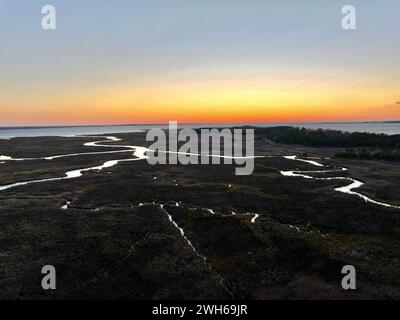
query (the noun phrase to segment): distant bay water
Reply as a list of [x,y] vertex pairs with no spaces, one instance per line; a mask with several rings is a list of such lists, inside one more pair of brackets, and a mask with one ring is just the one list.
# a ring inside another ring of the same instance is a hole
[[[126,133],[131,132],[139,132],[153,128],[159,128],[163,129],[168,128],[168,125],[105,125],[103,126],[63,126],[41,127],[0,127],[0,138],[25,137],[54,136],[90,135],[99,134]],[[253,124],[249,123],[237,124],[187,124],[179,125],[180,128],[214,128],[247,126],[266,127],[286,126],[301,127],[312,129],[327,129],[344,131],[349,132],[362,132],[384,134],[392,135],[396,134],[400,134],[400,122],[365,122],[327,123],[261,123]]]

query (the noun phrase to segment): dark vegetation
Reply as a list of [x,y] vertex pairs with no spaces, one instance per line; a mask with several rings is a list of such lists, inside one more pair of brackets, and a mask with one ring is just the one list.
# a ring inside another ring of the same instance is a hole
[[351,149],[342,150],[337,152],[336,156],[343,158],[356,159],[377,160],[400,161],[400,149],[382,149],[384,150],[378,149],[368,149],[364,148],[358,149],[351,148]]
[[[343,181],[319,181],[282,177],[280,170],[315,170],[308,164],[275,157],[257,160],[254,174],[250,176],[235,176],[232,165],[151,166],[145,161],[127,162],[99,172],[87,172],[82,178],[27,186],[0,192],[0,298],[10,299],[323,299],[400,298],[400,216],[398,210],[371,205],[358,198],[334,192],[333,188],[347,184]],[[61,160],[8,163],[0,165],[0,179],[5,183],[44,177],[62,176],[66,170],[98,165],[110,159],[129,158],[129,154],[65,158]],[[80,153],[94,150],[80,146],[74,138],[45,138],[33,138],[9,142],[0,140],[0,154],[25,156],[58,154],[70,149]],[[396,163],[379,163],[379,168],[367,160],[364,171],[357,171],[357,178],[367,183],[371,197],[379,189],[379,200],[395,203],[399,198]],[[341,268],[348,264],[356,266],[358,290],[350,293],[341,290]],[[53,264],[57,270],[57,290],[44,292],[40,286],[42,265]],[[303,148],[268,145],[269,150],[260,146],[257,152],[293,154],[294,150],[326,157],[325,149]],[[208,265],[191,248],[160,207],[161,202],[182,229],[199,254],[207,258]],[[147,145],[142,134],[119,134],[125,144]],[[334,160],[336,166],[347,166],[353,162],[343,158]],[[72,206],[67,210],[59,209],[68,199]],[[255,223],[251,224],[252,212],[261,214]],[[368,173],[373,171],[375,180],[370,180]],[[211,214],[206,208],[214,209],[215,215]]]
[[303,128],[287,127],[273,127],[269,128],[257,128],[255,132],[275,142],[289,144],[298,144],[313,147],[334,147],[349,148],[356,147],[387,148],[400,148],[400,135],[370,134],[372,133],[352,133],[339,131],[319,129],[315,130]]
[[354,132],[354,133],[331,130],[316,129],[316,130],[303,128],[287,127],[273,127],[271,128],[258,128],[256,131],[259,135],[278,143],[302,145],[312,147],[326,147],[345,148],[347,149],[338,151],[337,155],[338,157],[358,159],[400,161],[400,135],[392,135],[365,133]]

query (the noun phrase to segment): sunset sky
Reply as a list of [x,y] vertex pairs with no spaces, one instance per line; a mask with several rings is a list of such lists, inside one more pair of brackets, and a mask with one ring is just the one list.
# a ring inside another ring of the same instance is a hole
[[[392,120],[400,120],[400,68],[400,0],[364,0],[360,1],[314,0],[297,1],[289,0],[120,0],[113,1],[99,0],[0,0],[0,125],[163,123],[173,119],[182,122],[290,122],[315,121]],[[357,31],[344,31],[341,27],[341,7],[349,2],[357,8]],[[57,10],[57,30],[45,32],[41,27],[41,7],[47,4],[53,4]]]

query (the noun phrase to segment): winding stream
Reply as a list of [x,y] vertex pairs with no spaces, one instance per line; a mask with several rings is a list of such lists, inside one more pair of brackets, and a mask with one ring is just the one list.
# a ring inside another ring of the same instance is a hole
[[[126,153],[132,152],[133,158],[107,161],[99,166],[72,170],[66,172],[64,177],[51,178],[18,182],[12,184],[0,186],[0,191],[2,191],[25,185],[78,178],[82,176],[85,172],[94,171],[98,171],[118,165],[121,162],[128,162],[148,159],[147,152],[153,152],[155,151],[141,146],[104,144],[108,142],[117,142],[122,140],[113,136],[74,136],[82,138],[96,138],[107,139],[98,141],[84,143],[84,146],[89,147],[117,148],[120,150],[111,151],[76,153],[43,157],[35,158],[13,158],[9,156],[0,155],[0,160],[2,164],[11,161],[22,161],[49,160],[86,155]],[[364,185],[361,181],[348,177],[339,176],[333,177],[314,177],[308,174],[328,173],[348,171],[346,168],[338,168],[340,169],[312,171],[279,171],[283,176],[290,177],[301,177],[306,179],[323,180],[337,180],[350,181],[349,185],[343,187],[335,188],[335,191],[359,197],[365,201],[372,204],[395,209],[400,209],[400,206],[390,204],[374,200],[354,190]],[[317,167],[322,168],[326,166],[313,160],[302,159],[295,155],[281,157],[288,160],[305,162]],[[165,151],[168,153],[175,153],[179,154],[203,156],[206,154],[199,154]],[[216,155],[206,155],[212,157],[219,157],[223,158],[226,156]],[[273,156],[254,156],[253,158],[275,157]],[[251,223],[254,223],[258,217],[256,213]],[[230,156],[227,158],[236,158]],[[236,157],[240,159],[245,157]]]
[[[93,171],[100,171],[106,168],[109,168],[114,166],[121,162],[135,161],[140,160],[147,159],[147,156],[145,154],[148,150],[147,148],[138,146],[125,146],[105,145],[99,144],[104,142],[113,141],[121,141],[118,138],[110,136],[111,137],[103,137],[108,140],[104,140],[93,142],[85,143],[84,146],[101,147],[106,147],[129,148],[129,150],[123,150],[103,152],[78,153],[37,158],[14,158],[7,156],[0,156],[1,161],[21,161],[44,160],[51,160],[60,158],[77,156],[86,155],[90,154],[90,155],[110,153],[133,152],[133,156],[137,158],[132,158],[106,161],[106,162],[99,166],[92,167],[67,171],[64,177],[60,177],[43,179],[26,181],[2,186],[0,186],[0,191],[2,191],[16,187],[45,182],[56,181],[78,178],[82,176],[84,172]],[[94,136],[88,136],[89,139]]]
[[[374,200],[364,195],[352,190],[359,188],[364,185],[364,183],[355,179],[348,177],[339,176],[331,177],[314,177],[306,174],[313,173],[330,173],[347,171],[347,168],[340,168],[338,169],[329,170],[313,171],[281,171],[281,175],[289,177],[301,177],[306,179],[323,180],[329,181],[330,180],[342,180],[352,182],[348,185],[343,187],[339,187],[334,189],[335,191],[347,194],[356,196],[362,199],[366,202],[385,207],[397,209],[400,209],[400,206],[390,204]],[[324,165],[318,162],[311,160],[306,160],[297,158],[297,156],[284,156],[285,159],[306,162],[319,167],[324,167]]]

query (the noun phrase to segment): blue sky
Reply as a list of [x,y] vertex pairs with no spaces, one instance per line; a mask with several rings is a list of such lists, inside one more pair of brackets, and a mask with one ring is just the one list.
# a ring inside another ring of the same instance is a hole
[[[178,79],[182,81],[203,81],[236,77],[241,78],[259,76],[276,78],[279,72],[289,77],[294,70],[306,79],[320,72],[328,77],[371,78],[383,82],[391,80],[392,85],[398,85],[400,46],[399,34],[400,4],[398,0],[373,1],[367,0],[350,2],[357,8],[358,27],[357,31],[345,32],[341,27],[341,7],[350,1],[321,0],[292,1],[244,0],[154,0],[146,1],[124,0],[109,1],[101,0],[55,0],[51,1],[25,0],[0,0],[0,93],[7,98],[0,105],[5,111],[8,103],[23,93],[29,101],[29,95],[64,90],[73,94],[75,88],[94,88],[103,85],[118,86],[127,83],[138,86]],[[57,31],[46,32],[41,29],[41,7],[47,4],[53,4],[57,10]]]

